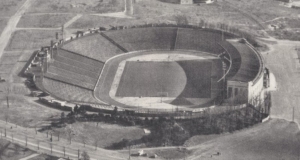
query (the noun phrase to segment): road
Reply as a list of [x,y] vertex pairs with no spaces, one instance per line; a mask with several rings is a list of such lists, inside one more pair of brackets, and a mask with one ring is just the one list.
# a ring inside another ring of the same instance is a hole
[[299,126],[300,120],[300,108],[298,104],[300,103],[300,89],[299,91],[300,85],[300,68],[299,70],[300,63],[297,51],[300,53],[300,51],[296,50],[300,45],[299,41],[282,40],[278,40],[271,37],[267,39],[262,40],[272,42],[272,43],[267,44],[270,50],[262,53],[266,65],[275,76],[278,90],[272,93],[272,106],[270,116],[274,118],[284,119],[288,121],[293,121],[293,113],[294,115],[294,120]]
[[[123,160],[128,158],[128,152],[120,151],[115,151],[107,150],[100,148],[95,149],[95,146],[85,145],[81,143],[71,141],[71,145],[68,140],[60,138],[58,142],[57,136],[52,135],[52,142],[50,141],[51,133],[47,134],[38,132],[36,133],[34,128],[25,128],[20,126],[16,126],[15,124],[5,122],[0,120],[0,132],[1,136],[0,137],[8,140],[14,143],[16,143],[26,147],[39,153],[45,153],[61,157],[68,157],[77,159],[78,155],[78,150],[80,155],[84,151],[86,151],[90,157],[94,160]],[[147,157],[133,157],[130,159],[136,160],[140,160],[147,159]],[[6,136],[4,135],[6,131]],[[27,143],[25,142],[27,138]]]

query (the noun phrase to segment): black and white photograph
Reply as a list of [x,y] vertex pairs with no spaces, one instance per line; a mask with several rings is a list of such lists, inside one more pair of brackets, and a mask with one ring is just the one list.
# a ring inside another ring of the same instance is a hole
[[300,0],[0,0],[0,160],[195,160],[300,160]]

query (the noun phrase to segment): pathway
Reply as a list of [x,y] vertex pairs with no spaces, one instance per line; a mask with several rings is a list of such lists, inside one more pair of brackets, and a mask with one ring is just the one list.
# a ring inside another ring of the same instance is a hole
[[26,1],[18,10],[9,20],[0,37],[0,58],[4,52],[5,48],[7,45],[13,32],[14,32],[19,21],[21,17],[30,6],[32,2],[32,0],[26,0]]

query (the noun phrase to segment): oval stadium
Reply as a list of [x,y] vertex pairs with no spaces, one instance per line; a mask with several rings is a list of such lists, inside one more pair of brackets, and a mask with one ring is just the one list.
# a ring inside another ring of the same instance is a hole
[[[52,41],[50,46],[44,47],[37,53],[26,73],[33,73],[36,87],[52,96],[44,101],[54,101],[58,103],[78,104],[87,106],[92,110],[110,111],[116,107],[121,111],[133,112],[142,115],[169,114],[184,115],[188,113],[196,116],[208,108],[221,109],[231,105],[242,107],[242,104],[251,103],[256,103],[258,99],[262,99],[264,95],[262,91],[268,84],[268,71],[265,67],[260,54],[247,40],[232,33],[194,26],[183,26],[160,24],[151,24],[142,26],[114,27],[110,29],[102,28],[91,29],[85,32],[77,31],[75,36],[56,42]],[[40,69],[33,68],[39,59],[42,63]]]

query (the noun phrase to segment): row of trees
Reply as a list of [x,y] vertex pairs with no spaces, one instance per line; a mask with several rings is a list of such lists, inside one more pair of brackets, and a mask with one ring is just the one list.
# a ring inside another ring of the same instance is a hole
[[[159,146],[182,145],[186,140],[192,136],[197,135],[218,134],[226,132],[233,132],[233,131],[245,128],[260,122],[267,115],[267,111],[270,106],[270,96],[265,96],[267,97],[264,103],[259,103],[257,108],[249,104],[244,108],[236,110],[235,107],[228,107],[225,111],[219,112],[212,112],[208,110],[204,112],[202,117],[195,119],[185,120],[187,119],[174,119],[174,117],[143,118],[141,117],[124,115],[123,113],[119,112],[117,107],[109,114],[104,114],[100,112],[97,114],[86,113],[85,107],[80,107],[78,106],[74,108],[74,112],[70,112],[66,117],[62,112],[61,119],[61,123],[71,123],[77,121],[93,121],[99,123],[99,122],[119,124],[126,126],[131,126],[138,125],[151,130],[151,134],[147,135],[140,139],[132,141],[131,143],[138,144],[144,143],[148,146]],[[123,140],[107,148],[114,149],[120,149],[128,145],[128,140]],[[71,130],[66,130],[67,136],[71,144],[72,134]],[[82,137],[82,143],[86,144],[87,137]],[[232,105],[236,105],[239,101],[232,100]],[[95,146],[97,150],[98,140],[95,140]]]

